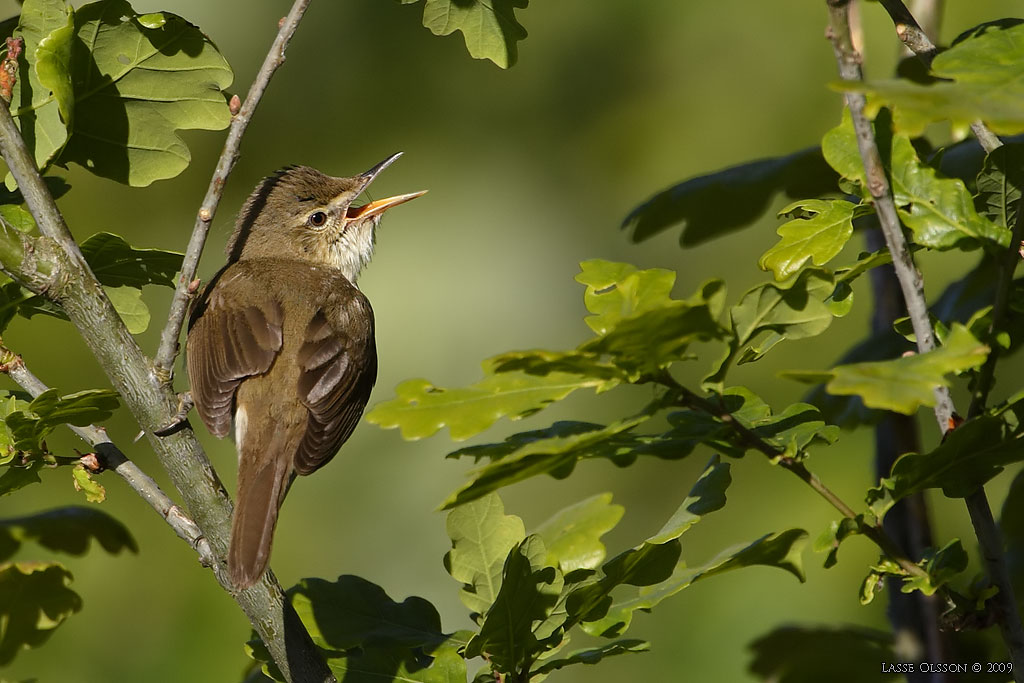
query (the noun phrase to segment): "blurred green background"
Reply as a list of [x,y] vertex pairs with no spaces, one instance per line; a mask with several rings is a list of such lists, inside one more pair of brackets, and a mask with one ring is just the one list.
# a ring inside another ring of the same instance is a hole
[[[773,214],[745,231],[686,252],[677,247],[678,229],[636,246],[617,227],[628,210],[655,191],[692,175],[812,145],[839,120],[840,98],[826,86],[836,77],[823,2],[536,1],[517,15],[530,32],[511,71],[468,58],[460,34],[438,39],[420,25],[422,8],[384,0],[314,1],[244,140],[241,161],[230,181],[200,271],[205,279],[217,269],[237,210],[258,179],[286,163],[310,164],[335,175],[359,173],[397,149],[407,154],[373,186],[375,197],[429,188],[428,196],[391,212],[379,233],[377,256],[360,281],[377,314],[380,375],[371,404],[389,398],[401,380],[421,375],[444,387],[476,381],[481,358],[516,348],[574,346],[587,336],[581,287],[572,280],[580,260],[598,257],[678,270],[677,296],[687,296],[710,276],[727,277],[733,302],[746,288],[769,278],[756,269],[756,257],[776,240]],[[105,475],[107,510],[128,525],[141,547],[140,555],[111,557],[95,548],[87,558],[65,558],[85,605],[41,649],[22,653],[2,677],[65,683],[109,681],[236,681],[242,674],[248,622],[188,549],[117,476]],[[272,566],[285,587],[306,576],[357,574],[382,586],[396,600],[420,594],[438,607],[447,630],[470,624],[440,560],[449,547],[438,503],[462,482],[467,464],[443,459],[454,447],[445,434],[414,444],[364,422],[331,466],[294,487],[278,528]],[[704,581],[635,620],[629,636],[652,640],[653,652],[560,672],[552,680],[746,681],[747,642],[782,623],[854,623],[884,627],[884,595],[867,609],[858,605],[857,587],[875,552],[865,541],[852,539],[831,571],[807,550],[807,585],[776,569],[754,568]],[[182,250],[223,140],[222,133],[187,134],[194,162],[182,176],[144,189],[128,189],[73,168],[66,173],[74,189],[60,203],[79,239],[103,229],[121,234],[134,244]],[[683,498],[711,453],[702,451],[681,462],[643,461],[624,471],[606,462],[585,463],[568,480],[536,479],[503,491],[507,511],[524,517],[528,529],[564,505],[605,490],[628,509],[624,521],[606,539],[611,555],[655,532]],[[753,454],[734,464],[730,504],[686,535],[683,553],[689,564],[702,563],[727,546],[798,525],[817,535],[836,514],[799,482]],[[237,71],[233,91],[244,96],[289,2],[136,2],[138,12],[168,10],[188,18],[211,36]],[[105,385],[104,378],[69,324],[43,317],[13,322],[4,339],[44,381],[66,392]],[[731,381],[746,383],[777,407],[799,398],[804,387],[774,378],[774,369],[824,367],[867,328],[867,281],[859,283],[860,306],[822,337],[783,346],[766,363],[743,366]],[[871,435],[846,433],[838,447],[815,452],[812,467],[845,498],[856,504],[871,481]],[[581,395],[521,423],[500,423],[478,443],[568,417],[599,421],[622,414],[648,395],[623,391],[597,397]],[[83,501],[65,470],[3,501],[5,517]],[[891,74],[898,45],[882,9],[869,3],[864,16],[870,76]],[[1010,14],[1017,2],[949,3],[943,41],[977,22]],[[126,413],[109,423],[110,436],[167,489],[170,484]],[[971,536],[966,515],[958,502],[936,501],[938,537]],[[232,491],[235,449],[200,430],[200,436]],[[923,263],[930,295],[938,292],[964,262],[948,258]],[[170,292],[149,288],[155,323],[139,340],[152,353]],[[51,449],[66,453],[84,446],[62,431],[50,439]],[[16,559],[45,558],[39,547],[27,546]],[[926,441],[935,441],[929,412],[923,412]],[[4,17],[18,13],[16,3],[0,2]],[[991,486],[994,506],[1001,501],[1005,485]]]

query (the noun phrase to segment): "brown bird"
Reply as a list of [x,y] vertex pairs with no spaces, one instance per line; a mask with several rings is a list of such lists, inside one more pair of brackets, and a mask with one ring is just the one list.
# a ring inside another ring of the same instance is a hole
[[295,474],[308,475],[327,463],[351,434],[361,416],[375,381],[377,369],[373,313],[369,302],[356,286],[357,277],[372,255],[377,227],[385,210],[422,195],[422,191],[356,205],[352,204],[377,175],[400,156],[399,152],[362,174],[348,178],[331,177],[304,165],[286,168],[261,182],[246,201],[226,250],[228,261],[199,296],[191,312],[187,342],[187,367],[195,406],[206,427],[219,438],[233,430],[239,455],[238,488],[228,560],[230,578],[240,589],[255,584],[266,570],[279,509]]

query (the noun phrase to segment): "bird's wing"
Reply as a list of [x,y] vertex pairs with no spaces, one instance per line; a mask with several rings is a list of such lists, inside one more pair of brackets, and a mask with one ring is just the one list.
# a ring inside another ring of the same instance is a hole
[[295,457],[294,466],[301,475],[309,474],[327,463],[353,431],[361,416],[375,381],[377,370],[373,314],[370,304],[358,290],[350,285],[335,290],[328,304],[317,311],[307,326],[298,356],[300,374],[297,387],[300,399],[309,411],[306,431]]
[[283,311],[279,302],[267,296],[266,289],[250,281],[251,277],[244,268],[230,267],[220,273],[209,285],[192,313],[187,341],[187,364],[192,394],[198,413],[211,433],[219,437],[227,435],[231,428],[233,404],[236,389],[243,379],[266,372],[271,366],[282,346]]

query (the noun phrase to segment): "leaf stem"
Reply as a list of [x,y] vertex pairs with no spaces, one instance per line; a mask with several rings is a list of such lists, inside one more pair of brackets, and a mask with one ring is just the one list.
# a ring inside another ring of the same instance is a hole
[[282,19],[279,30],[247,95],[231,122],[224,147],[197,215],[171,305],[167,323],[161,335],[160,343],[154,359],[157,372],[168,381],[172,376],[172,370],[179,348],[178,342],[190,300],[189,286],[195,276],[201,255],[228,178],[239,157],[242,137],[274,73],[285,62],[285,52],[311,0],[295,0],[288,15]]
[[740,439],[741,443],[751,449],[759,451],[780,466],[794,474],[808,485],[845,517],[856,521],[862,534],[871,540],[886,555],[911,576],[927,577],[927,572],[904,554],[882,528],[864,522],[851,507],[826,485],[798,459],[785,455],[785,451],[770,444],[740,422],[722,405],[698,395],[678,382],[666,372],[657,379],[679,397],[681,405],[711,415],[732,429]]
[[[195,522],[159,488],[155,481],[130,460],[124,454],[109,438],[105,429],[91,425],[81,427],[68,424],[71,431],[95,448],[105,468],[113,470],[170,525],[176,534],[196,551],[203,566],[212,566],[215,561],[208,542]],[[22,357],[0,343],[0,369],[34,398],[49,388],[27,368]]]

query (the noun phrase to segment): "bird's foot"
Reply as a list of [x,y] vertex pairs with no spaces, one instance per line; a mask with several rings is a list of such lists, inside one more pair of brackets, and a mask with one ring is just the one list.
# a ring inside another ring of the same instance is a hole
[[154,435],[161,437],[168,436],[177,432],[184,428],[188,423],[187,416],[194,405],[194,401],[189,391],[178,394],[178,409],[170,423],[154,431]]

